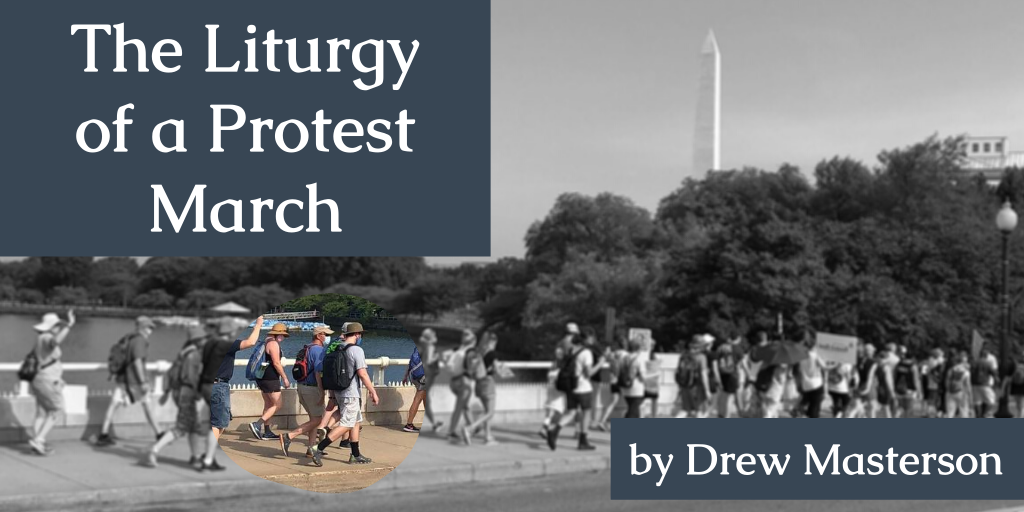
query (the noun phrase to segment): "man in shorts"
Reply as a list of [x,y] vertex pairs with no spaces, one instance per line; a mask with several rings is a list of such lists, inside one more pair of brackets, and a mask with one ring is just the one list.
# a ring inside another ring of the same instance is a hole
[[107,446],[114,445],[115,441],[109,433],[114,416],[119,408],[137,403],[141,404],[147,421],[152,429],[156,438],[159,439],[161,433],[152,413],[149,397],[149,386],[145,367],[149,344],[148,339],[155,328],[155,324],[148,316],[139,316],[136,320],[136,331],[119,340],[118,344],[125,344],[126,362],[122,371],[114,376],[118,384],[106,413],[96,444],[98,446]]
[[[323,451],[333,442],[340,439],[345,433],[350,433],[351,454],[349,460],[349,464],[364,464],[372,462],[370,458],[363,456],[360,451],[359,440],[359,424],[363,421],[362,408],[361,388],[365,386],[371,402],[376,406],[379,402],[379,397],[369,378],[363,350],[360,346],[363,330],[362,325],[356,321],[343,324],[342,337],[345,344],[354,345],[345,352],[346,362],[353,371],[353,378],[348,388],[334,392],[338,407],[332,415],[338,419],[338,426],[331,430],[325,439],[321,441],[313,452],[314,465],[322,466]],[[286,439],[281,443],[286,454],[291,440]]]
[[334,331],[327,326],[314,327],[312,343],[306,349],[307,368],[309,373],[306,379],[297,383],[300,404],[307,413],[308,421],[300,425],[292,431],[281,435],[279,439],[284,451],[284,444],[290,444],[292,439],[306,433],[309,439],[306,454],[307,458],[313,458],[313,446],[319,441],[317,431],[325,413],[325,392],[323,387],[321,374],[325,350],[324,345],[327,339]]
[[571,393],[566,393],[566,414],[551,428],[547,432],[547,439],[549,447],[554,451],[557,446],[557,439],[561,428],[576,420],[577,425],[578,439],[578,449],[588,451],[597,449],[587,440],[588,425],[590,417],[589,411],[593,408],[593,387],[591,378],[599,368],[595,368],[593,353],[584,346],[584,338],[580,336],[573,336],[571,350],[565,356],[574,358],[576,382],[576,386]]
[[177,408],[176,425],[171,429],[162,433],[143,457],[139,464],[148,467],[156,467],[158,453],[177,439],[188,436],[192,452],[189,465],[196,465],[200,456],[198,446],[200,436],[209,432],[209,415],[204,406],[199,406],[202,402],[199,390],[199,374],[202,370],[201,352],[207,338],[205,328],[198,326],[188,328],[186,342],[180,353],[191,353],[183,362],[184,370],[179,370],[180,374],[193,381],[180,383],[180,388],[168,390],[162,396],[159,404],[164,405],[173,394]]
[[548,433],[552,426],[560,422],[562,414],[566,411],[564,394],[558,391],[555,386],[555,380],[557,376],[559,364],[563,356],[570,353],[575,339],[582,335],[577,323],[569,322],[566,326],[565,334],[556,345],[554,357],[548,376],[547,399],[545,407],[546,415],[542,427],[537,434],[542,438],[548,440]]
[[418,412],[420,404],[424,404],[425,413],[427,417],[432,424],[436,424],[431,411],[425,400],[427,395],[427,378],[425,368],[425,363],[420,355],[418,347],[414,346],[414,350],[405,373],[402,380],[403,385],[409,384],[411,378],[411,383],[415,386],[416,392],[411,403],[406,424],[403,428],[403,432],[417,433],[421,430],[415,426],[415,418]]
[[203,459],[196,469],[200,471],[207,470],[219,471],[226,469],[214,460],[218,445],[219,438],[230,423],[231,417],[230,394],[230,380],[233,374],[235,354],[239,351],[253,347],[260,337],[263,320],[261,315],[257,319],[249,336],[243,340],[239,338],[233,339],[237,330],[238,322],[232,318],[211,319],[207,322],[206,327],[209,338],[203,348],[203,371],[200,378],[202,396],[209,407],[211,428],[207,440],[207,449]]

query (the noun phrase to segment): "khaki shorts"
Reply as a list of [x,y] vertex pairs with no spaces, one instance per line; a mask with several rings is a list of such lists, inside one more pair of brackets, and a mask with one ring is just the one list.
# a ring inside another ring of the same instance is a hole
[[325,413],[325,407],[323,397],[318,387],[299,384],[298,387],[298,392],[300,404],[310,417],[323,417]]
[[988,405],[996,405],[996,397],[995,392],[992,386],[985,386],[973,385],[973,398],[975,406],[983,404]]
[[45,410],[49,412],[57,412],[63,410],[65,405],[63,395],[64,383],[61,379],[39,374],[31,383],[30,389],[36,398],[37,404]]
[[340,415],[339,426],[352,428],[363,421],[363,417],[361,413],[361,398],[343,398],[339,405]]

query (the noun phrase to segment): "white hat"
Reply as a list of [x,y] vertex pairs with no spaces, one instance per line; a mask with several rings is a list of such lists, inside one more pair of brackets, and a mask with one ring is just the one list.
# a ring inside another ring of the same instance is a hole
[[580,330],[577,324],[573,322],[570,322],[566,324],[566,332],[569,334],[580,334]]
[[33,326],[34,329],[41,332],[45,332],[51,330],[55,326],[62,322],[60,318],[56,313],[50,312],[43,315],[41,323],[37,324]]

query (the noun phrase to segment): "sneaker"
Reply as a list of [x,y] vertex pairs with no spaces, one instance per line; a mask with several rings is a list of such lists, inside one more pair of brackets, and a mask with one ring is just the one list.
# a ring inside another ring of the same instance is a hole
[[279,436],[280,446],[285,456],[289,456],[289,449],[291,442],[290,435],[286,434],[285,435]]
[[308,458],[312,459],[314,456],[314,449],[311,447],[307,447],[306,454],[305,452],[305,457]]
[[227,469],[223,466],[222,466],[214,459],[212,463],[208,465],[204,462],[202,466],[202,470],[222,471]]
[[276,440],[280,438],[280,435],[271,431],[268,430],[263,433],[262,439],[265,440]]
[[347,439],[339,441],[338,446],[341,448],[350,448],[351,446],[351,441]]
[[139,465],[146,467],[153,468],[157,468],[157,459],[156,454],[152,452],[149,452],[140,460]]
[[589,451],[596,450],[596,446],[590,444],[584,437],[580,442],[578,446],[578,450],[585,451]]
[[190,466],[195,470],[199,472],[203,472],[203,461],[202,457],[195,457],[190,462]]
[[465,443],[467,445],[471,445],[472,443],[472,436],[470,431],[468,427],[463,427],[462,432],[462,439]]
[[416,433],[420,431],[420,429],[415,427],[413,424],[408,424],[403,427],[403,431],[406,432],[412,433]]
[[318,467],[322,467],[323,465],[322,460],[323,452],[318,449],[313,451],[313,463]]
[[458,442],[459,440],[459,436],[458,434],[454,432],[450,432],[447,437],[448,442]]
[[547,443],[550,449],[553,451],[556,449],[558,436],[561,427],[557,425],[547,431]]
[[364,464],[371,463],[373,459],[360,455],[361,456],[350,455],[349,464]]
[[112,446],[116,444],[113,438],[108,434],[101,434],[97,439],[96,446],[104,447],[105,446]]
[[254,422],[249,424],[250,431],[257,440],[261,440],[262,438],[260,431],[260,427],[257,422]]
[[318,444],[324,440],[327,436],[327,430],[322,428],[318,428],[316,432],[317,438],[317,444]]
[[489,446],[487,447],[500,445],[500,443],[494,439],[490,438],[485,441],[484,446]]
[[42,443],[37,440],[33,438],[28,441],[29,445],[35,453],[42,456],[46,455],[46,451],[45,447]]
[[546,440],[548,437],[548,433],[549,427],[545,426],[541,426],[543,427],[537,432],[538,434],[541,438]]
[[443,421],[432,424],[433,431],[436,433],[437,432],[444,426],[444,422]]

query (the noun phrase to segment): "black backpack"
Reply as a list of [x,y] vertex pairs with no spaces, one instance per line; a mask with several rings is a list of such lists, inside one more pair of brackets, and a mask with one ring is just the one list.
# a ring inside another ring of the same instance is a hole
[[348,363],[348,359],[345,352],[354,345],[346,344],[337,350],[326,355],[323,362],[322,384],[324,389],[338,391],[347,390],[351,384],[354,377],[355,370]]
[[575,390],[578,382],[578,376],[576,373],[576,359],[582,350],[581,349],[566,356],[562,359],[555,384],[558,391],[566,393],[570,393]]

